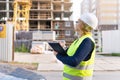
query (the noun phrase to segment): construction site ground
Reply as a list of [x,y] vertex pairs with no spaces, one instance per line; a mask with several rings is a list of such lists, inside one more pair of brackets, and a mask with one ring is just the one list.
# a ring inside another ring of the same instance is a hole
[[[22,53],[15,53],[15,57],[14,61],[16,62],[23,63],[29,63],[37,65],[38,62],[38,67],[37,69],[41,71],[47,71],[51,70],[56,71],[56,70],[61,71],[63,70],[63,64],[58,60],[56,58],[53,53],[42,54],[38,54]],[[95,62],[95,67],[94,65],[95,69],[93,70],[97,71],[101,71],[108,70],[106,71],[113,70],[120,70],[120,57],[106,56],[98,55],[101,53],[96,53]]]
[[[22,53],[15,53],[15,57],[14,62],[8,63],[2,63],[2,61],[0,65],[5,65],[3,64],[11,65],[15,67],[20,67],[20,68],[29,70],[38,74],[41,76],[45,77],[48,80],[56,80],[57,77],[57,80],[61,80],[62,79],[62,75],[63,65],[60,61],[57,60],[53,53],[42,54],[38,54]],[[97,76],[95,75],[100,75],[96,72],[111,72],[111,71],[113,72],[120,71],[120,57],[105,56],[99,55],[97,52],[95,60],[95,67],[94,71],[95,71],[94,75]],[[2,79],[0,78],[1,80],[5,80],[6,79]],[[2,73],[1,70],[0,72]],[[31,80],[33,79],[28,79]],[[12,76],[14,77],[14,75]],[[12,79],[14,80],[16,79]]]

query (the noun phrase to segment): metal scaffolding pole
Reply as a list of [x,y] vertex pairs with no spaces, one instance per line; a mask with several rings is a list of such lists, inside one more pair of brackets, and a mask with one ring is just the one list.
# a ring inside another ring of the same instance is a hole
[[6,15],[7,19],[9,19],[9,0],[6,0],[6,12],[7,10]]

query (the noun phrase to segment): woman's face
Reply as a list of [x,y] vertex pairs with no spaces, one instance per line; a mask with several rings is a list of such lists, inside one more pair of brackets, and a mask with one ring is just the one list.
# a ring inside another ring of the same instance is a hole
[[83,27],[83,23],[79,18],[77,22],[76,21],[75,31],[80,32],[81,32]]

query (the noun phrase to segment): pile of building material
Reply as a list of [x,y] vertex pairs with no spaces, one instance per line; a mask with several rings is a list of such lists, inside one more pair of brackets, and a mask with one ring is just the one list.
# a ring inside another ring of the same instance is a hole
[[23,31],[19,31],[15,33],[16,37],[15,35],[15,42],[14,40],[15,44],[14,42],[15,48],[21,48],[22,45],[26,46],[24,47],[26,48],[31,52],[29,53],[34,53],[32,54],[37,53],[44,53],[45,50],[48,50],[48,46],[47,42],[51,41],[55,41],[55,31],[31,31],[27,32]]
[[30,52],[30,53],[34,53],[32,54],[37,53],[44,53],[47,49],[48,51],[48,46],[47,42],[52,41],[56,40],[55,39],[55,31],[37,31],[32,33],[34,34],[31,36],[33,36],[32,41],[32,46]]
[[37,41],[33,41],[32,43],[32,47],[30,51],[30,53],[34,54],[37,53],[39,54],[44,52],[45,50],[45,42]]
[[30,53],[35,54],[39,54],[46,53],[46,51],[50,51],[53,49],[49,46],[48,42],[54,42],[52,41],[60,43],[63,48],[67,47],[64,45],[66,44],[65,40],[56,40],[55,37],[56,39],[55,35],[56,37],[55,32],[56,31],[30,31],[28,32],[20,31],[16,33],[16,38],[14,46],[15,44],[15,48],[19,48],[20,47],[24,44],[24,45],[28,50],[29,48]]
[[40,41],[48,41],[53,40],[51,41],[55,40],[55,31],[37,31],[33,32],[33,33],[32,37],[33,36],[32,40],[33,38],[33,41],[37,41],[35,40]]
[[43,53],[43,47],[39,45],[36,46],[31,48],[30,52],[33,54],[36,53]]

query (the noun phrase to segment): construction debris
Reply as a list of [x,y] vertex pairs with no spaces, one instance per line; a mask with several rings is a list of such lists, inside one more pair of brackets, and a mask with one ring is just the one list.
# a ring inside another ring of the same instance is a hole
[[39,45],[35,45],[37,46],[32,47],[30,51],[30,53],[34,54],[38,54],[43,53],[43,47]]

